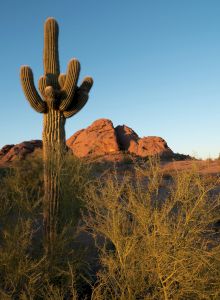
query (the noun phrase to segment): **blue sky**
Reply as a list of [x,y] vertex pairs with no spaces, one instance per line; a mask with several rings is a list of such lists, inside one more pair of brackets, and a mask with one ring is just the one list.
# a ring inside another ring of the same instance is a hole
[[21,65],[29,65],[33,69],[36,84],[43,71],[42,59],[43,39],[43,24],[46,18],[51,16],[56,18],[60,27],[59,46],[61,71],[65,72],[69,60],[74,56],[81,62],[81,79],[86,75],[91,75],[94,79],[94,86],[91,92],[89,102],[79,114],[67,120],[66,131],[67,138],[78,130],[86,127],[98,118],[110,118],[115,125],[125,124],[132,128],[141,136],[160,136],[164,138],[173,151],[193,155],[204,158],[218,156],[220,152],[220,11],[220,0],[214,0],[61,0],[8,0],[1,3],[0,18],[0,35],[1,39],[0,56],[1,109],[0,114],[0,146],[32,139],[40,139],[42,130],[42,116],[31,109],[23,94],[20,84],[19,71]]

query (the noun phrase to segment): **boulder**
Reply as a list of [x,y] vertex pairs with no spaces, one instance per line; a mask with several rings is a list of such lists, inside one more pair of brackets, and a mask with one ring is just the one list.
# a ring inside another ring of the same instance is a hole
[[96,156],[103,155],[119,151],[119,148],[116,135],[115,130],[111,121],[107,119],[100,119],[93,122],[88,128],[84,129],[77,132],[67,140],[67,145],[77,157],[85,157],[89,155]]
[[33,140],[29,141],[25,141],[19,144],[13,145],[7,145],[3,147],[0,151],[0,161],[3,162],[8,162],[13,161],[19,159],[23,159],[29,154],[35,151],[35,149],[40,148],[42,148],[42,141],[40,140]]
[[[91,157],[106,155],[111,156],[111,154],[123,151],[133,154],[140,157],[145,157],[154,155],[158,155],[163,158],[171,158],[175,155],[168,146],[165,140],[160,137],[151,136],[140,138],[134,130],[125,125],[120,125],[114,128],[112,121],[107,119],[98,119],[85,129],[81,129],[71,136],[67,141],[67,145],[77,157],[82,157],[93,156]],[[33,140],[15,145],[5,145],[0,151],[0,162],[9,162],[18,159],[23,159],[29,154],[33,152],[38,148],[42,148],[42,141],[38,140]]]
[[171,157],[173,154],[172,150],[168,147],[166,141],[160,137],[151,136],[147,137],[139,138],[139,137],[134,130],[125,125],[120,125],[115,128],[115,129],[120,150],[127,151],[138,156],[143,157],[158,155],[165,158]]
[[[161,157],[166,158],[170,158],[173,156],[173,152],[168,146],[165,140],[160,137],[152,136],[147,136],[149,137],[144,137],[138,140],[138,143],[137,148],[134,148],[135,151],[132,153],[135,153],[137,156],[144,157],[156,155],[158,155]],[[132,151],[134,149],[131,149],[131,153]]]
[[120,150],[127,151],[131,152],[130,151],[130,147],[131,148],[133,149],[137,144],[139,139],[140,139],[139,137],[134,130],[129,127],[125,125],[120,125],[115,128],[116,135]]
[[84,132],[85,129],[82,129],[76,132],[68,139],[67,138],[66,144],[68,147],[68,148],[72,149],[72,148],[74,144],[74,143],[79,135],[83,132]]

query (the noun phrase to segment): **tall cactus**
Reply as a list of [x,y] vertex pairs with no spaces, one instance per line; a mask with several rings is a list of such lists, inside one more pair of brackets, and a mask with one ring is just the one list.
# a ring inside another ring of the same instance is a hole
[[43,148],[44,170],[44,200],[43,205],[45,238],[47,247],[47,251],[50,251],[53,244],[56,238],[59,213],[59,202],[61,198],[60,189],[60,173],[62,157],[66,150],[65,129],[65,120],[80,111],[86,103],[88,99],[88,95],[93,83],[92,77],[86,77],[78,88],[77,85],[80,69],[80,63],[75,59],[71,59],[68,65],[67,74],[60,74],[58,47],[58,33],[59,29],[56,20],[52,18],[48,18],[45,23],[44,30],[44,46],[43,55],[44,75],[40,77],[38,86],[41,96],[39,94],[34,84],[33,74],[31,68],[27,66],[22,66],[20,72],[21,83],[25,95],[31,106],[38,112],[43,114]]

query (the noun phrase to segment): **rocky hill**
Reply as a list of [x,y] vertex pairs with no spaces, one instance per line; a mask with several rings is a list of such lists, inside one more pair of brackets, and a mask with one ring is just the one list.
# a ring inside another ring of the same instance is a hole
[[[184,159],[189,158],[188,156],[176,154],[169,148],[165,140],[160,137],[151,136],[140,138],[132,129],[125,125],[120,125],[114,128],[112,121],[107,119],[98,119],[85,129],[82,129],[73,134],[67,141],[67,145],[77,157],[94,157],[119,153],[126,152],[139,157],[144,157],[151,156],[156,154],[165,159]],[[5,145],[0,151],[0,163],[8,162],[24,158],[28,155],[42,148],[42,141],[38,140],[34,140],[30,141],[26,141],[19,144]]]
[[29,141],[25,141],[19,144],[13,145],[15,144],[5,145],[0,151],[0,163],[9,162],[20,159],[23,159],[28,155],[34,152],[38,149],[41,149],[42,147],[42,141],[40,140],[33,140]]

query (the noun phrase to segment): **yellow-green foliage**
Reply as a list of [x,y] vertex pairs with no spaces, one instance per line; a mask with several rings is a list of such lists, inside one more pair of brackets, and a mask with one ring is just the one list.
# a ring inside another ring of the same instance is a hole
[[[194,170],[185,171],[164,177],[157,162],[151,160],[145,167],[137,168],[135,174],[122,176],[121,173],[104,173],[98,180],[91,176],[91,169],[79,160],[68,156],[63,165],[60,179],[64,190],[61,220],[62,225],[57,237],[56,246],[52,255],[46,255],[43,250],[42,217],[42,162],[38,160],[25,161],[1,174],[0,182],[0,299],[55,299],[109,299],[125,300],[154,299],[195,300],[205,299],[218,300],[220,296],[220,236],[219,227],[214,226],[220,217],[219,182],[217,177],[202,177]],[[92,234],[96,242],[97,251],[94,251],[94,244],[87,234]],[[83,220],[79,211],[83,210]],[[88,233],[82,231],[86,226]]]
[[73,157],[67,156],[64,161],[63,172],[61,178],[64,190],[63,194],[64,200],[61,221],[62,228],[56,241],[56,248],[54,249],[53,256],[46,256],[43,250],[43,231],[42,204],[43,192],[42,188],[43,174],[42,161],[38,159],[20,162],[10,168],[1,174],[0,179],[0,299],[52,299],[56,300],[71,296],[71,299],[77,299],[77,289],[84,294],[85,283],[80,276],[86,276],[88,268],[83,259],[85,249],[83,249],[80,241],[76,242],[78,236],[78,232],[80,217],[80,211],[83,207],[82,199],[84,191],[90,179],[90,169]]
[[[214,193],[216,183],[214,179],[210,182],[193,171],[177,173],[172,180],[164,182],[163,177],[157,163],[151,161],[147,168],[136,171],[136,178],[126,176],[118,180],[117,176],[98,181],[96,185],[91,186],[87,196],[88,213],[85,217],[85,221],[96,240],[99,250],[101,269],[98,274],[97,281],[93,289],[92,299],[118,299],[122,300],[145,299],[220,299],[220,235],[213,226],[220,216],[220,205],[219,196]],[[137,174],[148,174],[147,182]]]

